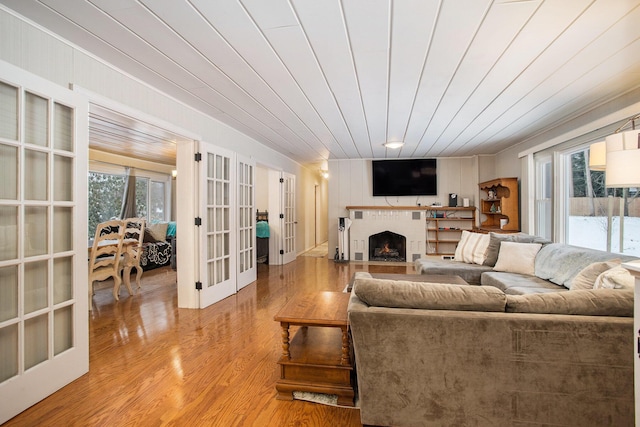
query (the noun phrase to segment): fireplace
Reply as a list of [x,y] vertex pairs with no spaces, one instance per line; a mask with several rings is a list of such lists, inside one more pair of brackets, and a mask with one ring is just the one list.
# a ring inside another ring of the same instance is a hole
[[406,238],[399,234],[389,231],[385,231],[369,236],[369,261],[379,261],[402,262],[406,262]]
[[[379,257],[384,261],[412,262],[422,257],[426,252],[426,241],[427,237],[424,211],[421,207],[409,209],[405,208],[375,207],[347,207],[350,211],[351,226],[349,230],[349,260],[358,261],[369,261],[376,258],[376,246],[379,250]],[[381,237],[377,235],[386,236],[390,248],[397,250],[398,256],[391,257],[385,248],[384,241],[381,246],[371,241],[371,237]]]

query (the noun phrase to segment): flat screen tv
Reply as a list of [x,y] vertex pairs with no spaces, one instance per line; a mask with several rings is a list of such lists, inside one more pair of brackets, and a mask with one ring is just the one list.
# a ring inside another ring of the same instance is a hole
[[436,159],[408,159],[404,160],[372,160],[372,170],[373,196],[432,196],[437,195],[437,182]]

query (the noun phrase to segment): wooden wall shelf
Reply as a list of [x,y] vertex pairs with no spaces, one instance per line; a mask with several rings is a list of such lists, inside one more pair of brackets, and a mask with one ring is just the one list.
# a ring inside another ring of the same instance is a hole
[[[499,178],[478,184],[483,194],[480,205],[480,212],[484,217],[484,221],[481,222],[480,231],[513,232],[519,231],[519,207],[518,178]],[[507,224],[501,228],[500,223],[502,219],[507,219]]]
[[426,206],[346,206],[346,210],[399,210],[416,211],[420,211],[428,209]]
[[464,207],[440,207],[430,206],[426,207],[427,245],[427,254],[442,255],[451,255],[455,253],[456,247],[460,240],[463,230],[473,230],[476,226],[476,206]]

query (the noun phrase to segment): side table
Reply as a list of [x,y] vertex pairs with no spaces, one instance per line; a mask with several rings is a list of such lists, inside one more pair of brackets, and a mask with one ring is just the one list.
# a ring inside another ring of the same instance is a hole
[[[277,398],[283,400],[293,400],[293,391],[304,391],[338,395],[338,405],[354,406],[355,375],[349,330],[347,311],[350,294],[341,292],[320,292],[318,293],[295,296],[286,303],[273,319],[281,323],[282,333],[282,355],[279,360],[280,378],[276,384]],[[291,325],[301,326],[291,340],[289,329]]]

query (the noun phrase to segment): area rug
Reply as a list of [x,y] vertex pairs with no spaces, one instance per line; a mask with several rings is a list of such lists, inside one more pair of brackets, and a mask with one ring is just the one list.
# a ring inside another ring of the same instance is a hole
[[309,392],[299,391],[293,391],[293,398],[297,400],[307,401],[309,402],[344,408],[359,409],[359,403],[356,395],[355,402],[355,406],[350,406],[338,405],[338,396],[333,394],[326,394]]
[[300,256],[304,256],[320,258],[327,258],[328,256],[328,243],[326,242],[324,243],[319,245],[301,254]]

